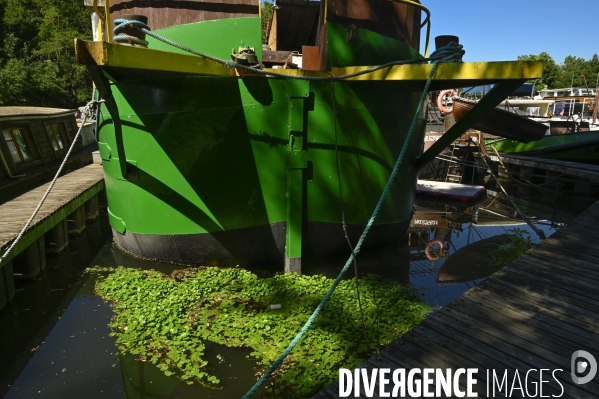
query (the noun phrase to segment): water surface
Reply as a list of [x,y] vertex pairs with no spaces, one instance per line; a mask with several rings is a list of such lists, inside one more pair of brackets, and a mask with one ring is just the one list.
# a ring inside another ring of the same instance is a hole
[[[229,348],[214,344],[207,347],[206,355],[213,372],[222,382],[222,389],[216,390],[195,384],[190,386],[174,377],[167,377],[153,365],[119,355],[108,325],[112,312],[110,305],[94,294],[95,276],[82,273],[89,265],[120,266],[157,270],[168,274],[181,267],[166,263],[143,261],[120,252],[111,242],[106,213],[102,212],[101,221],[89,225],[82,237],[71,240],[67,251],[57,257],[48,259],[48,267],[37,280],[17,283],[16,301],[0,314],[0,349],[3,359],[0,365],[1,393],[6,393],[6,398],[146,398],[240,398],[256,381],[254,360],[247,359],[250,349]],[[424,300],[437,307],[445,306],[484,278],[463,279],[480,271],[481,254],[489,251],[474,250],[476,243],[506,234],[516,228],[528,232],[534,243],[540,240],[530,227],[520,219],[509,201],[489,197],[482,203],[468,207],[419,199],[415,205],[415,214],[407,237],[394,245],[374,251],[359,254],[357,258],[358,274],[372,273],[420,288]],[[548,237],[595,200],[594,196],[557,196],[549,193],[549,200],[533,195],[527,187],[527,195],[519,198],[520,206]],[[325,262],[305,262],[304,273],[335,277],[347,260],[344,258]],[[452,281],[446,282],[441,267],[459,255],[464,257],[452,267]],[[426,248],[435,239],[442,241],[445,249],[437,253],[434,248],[427,257]],[[486,257],[487,265],[492,272],[494,261]],[[354,277],[353,265],[345,278]]]

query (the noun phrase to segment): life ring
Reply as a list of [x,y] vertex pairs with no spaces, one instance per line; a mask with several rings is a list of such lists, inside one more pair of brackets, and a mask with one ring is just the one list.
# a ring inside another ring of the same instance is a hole
[[[426,257],[430,260],[435,260],[439,259],[439,255],[437,254],[441,253],[445,246],[444,245],[443,241],[439,239],[433,239],[427,243],[425,250]],[[431,253],[431,247],[436,243],[438,243],[440,247],[438,252],[434,257]]]
[[452,113],[453,107],[449,108],[445,108],[443,105],[443,99],[447,94],[451,94],[452,97],[457,96],[457,92],[453,90],[445,90],[441,92],[437,98],[437,105],[439,110],[445,114],[449,114]]

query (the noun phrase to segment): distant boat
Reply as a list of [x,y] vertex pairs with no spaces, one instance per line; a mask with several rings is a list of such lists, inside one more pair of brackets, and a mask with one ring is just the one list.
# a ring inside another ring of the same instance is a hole
[[[77,110],[26,106],[1,106],[0,111],[0,117],[2,136],[0,143],[0,202],[6,199],[20,194],[50,180],[65,155],[77,132],[80,124],[75,117]],[[83,166],[92,162],[92,151],[98,148],[94,135],[95,125],[87,123],[82,129],[81,138],[75,143],[74,150],[64,169],[73,169]]]
[[[543,138],[548,128],[543,124],[507,111],[495,108],[488,111],[476,122],[471,126],[483,132],[515,140],[526,143]],[[475,105],[477,101],[468,100],[458,97],[454,97],[453,108],[453,113],[457,121],[463,118]]]
[[499,138],[490,138],[486,140],[487,146],[494,146],[498,152],[508,154],[515,154],[545,158],[558,159],[586,163],[599,163],[599,129],[590,130],[588,124],[583,124],[575,125],[556,122],[550,122],[549,134],[537,141],[526,143],[520,143],[512,140]]
[[[499,153],[514,154],[589,163],[599,163],[599,124],[593,117],[593,113],[597,99],[594,89],[568,88],[566,89],[545,89],[540,92],[542,100],[527,100],[531,102],[537,101],[544,103],[552,101],[545,114],[542,110],[537,116],[533,112],[527,112],[528,116],[535,117],[535,121],[544,124],[546,128],[545,135],[539,140],[526,143],[518,142],[509,138],[488,138],[486,142],[488,146],[494,146]],[[513,108],[518,106],[518,100],[509,100]]]

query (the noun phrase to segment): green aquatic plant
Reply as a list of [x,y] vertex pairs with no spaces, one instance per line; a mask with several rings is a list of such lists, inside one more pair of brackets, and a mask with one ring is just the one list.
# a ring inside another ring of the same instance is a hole
[[[253,349],[251,356],[257,360],[257,374],[263,372],[288,345],[323,297],[333,280],[322,276],[300,276],[296,274],[278,274],[266,279],[241,268],[207,268],[182,271],[171,276],[153,271],[142,271],[120,267],[98,282],[96,290],[104,298],[113,301],[115,314],[111,324],[120,351],[157,365],[167,375],[175,374],[184,380],[217,386],[219,379],[210,373],[209,365],[204,359],[205,343],[209,341],[232,347],[249,347]],[[276,396],[307,397],[336,379],[339,367],[355,367],[367,358],[369,351],[376,352],[418,324],[432,309],[421,301],[417,291],[377,276],[368,276],[360,280],[360,291],[369,345],[364,341],[354,279],[342,281],[329,302],[308,333],[271,379],[267,391]]]
[[534,246],[529,233],[525,230],[516,228],[510,230],[508,235],[510,242],[499,246],[499,255],[495,265],[502,266],[506,265],[514,260],[528,250]]

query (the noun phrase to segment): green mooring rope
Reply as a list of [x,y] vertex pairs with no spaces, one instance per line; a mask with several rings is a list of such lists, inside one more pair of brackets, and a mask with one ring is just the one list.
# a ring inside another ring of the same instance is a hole
[[238,68],[261,74],[290,79],[297,79],[315,81],[337,81],[364,74],[395,65],[423,63],[432,60],[432,68],[426,83],[416,112],[400,153],[389,178],[372,215],[352,253],[346,263],[322,300],[288,347],[244,396],[243,399],[250,399],[279,366],[301,340],[328,301],[356,256],[359,252],[364,241],[367,236],[394,181],[401,163],[407,150],[411,137],[416,129],[418,118],[422,110],[435,72],[439,63],[456,62],[461,62],[461,58],[464,53],[463,46],[451,43],[437,50],[428,58],[417,60],[396,61],[374,67],[364,71],[337,77],[322,77],[292,76],[240,65],[230,61],[224,61],[173,42],[150,31],[146,25],[138,21],[130,21],[118,19],[114,22],[120,26],[129,25],[159,40],[196,55],[215,61],[228,67]]

